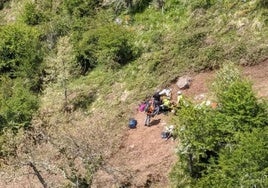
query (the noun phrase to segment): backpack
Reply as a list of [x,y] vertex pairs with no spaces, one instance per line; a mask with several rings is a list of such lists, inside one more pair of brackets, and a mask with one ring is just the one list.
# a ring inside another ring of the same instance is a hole
[[145,112],[149,113],[149,114],[154,112],[154,106],[153,101],[149,101],[146,105],[145,110]]
[[164,130],[161,134],[161,137],[164,139],[169,137],[169,132],[165,131]]
[[142,112],[144,111],[146,107],[146,103],[143,103],[139,105],[139,111]]
[[138,121],[133,118],[130,118],[129,123],[129,128],[133,129],[136,128],[137,122]]

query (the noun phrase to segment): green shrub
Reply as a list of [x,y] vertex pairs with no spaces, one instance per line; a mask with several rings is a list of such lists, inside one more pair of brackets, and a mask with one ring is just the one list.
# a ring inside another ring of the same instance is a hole
[[[267,129],[268,121],[267,104],[257,99],[252,89],[252,85],[247,81],[241,77],[239,70],[232,64],[227,64],[218,72],[213,87],[218,101],[218,107],[215,109],[205,105],[195,105],[189,102],[188,105],[182,106],[178,112],[178,116],[174,118],[180,125],[176,132],[180,140],[179,155],[180,161],[174,167],[171,177],[177,187],[191,185],[191,187],[228,187],[237,187],[240,185],[249,185],[249,178],[241,178],[248,172],[254,172],[253,179],[253,183],[257,185],[262,185],[260,181],[266,172],[267,165],[263,159],[268,157],[267,152],[262,152],[255,161],[253,157],[253,152],[246,155],[242,154],[255,145],[252,143],[248,143],[246,140],[255,138],[249,135],[255,131]],[[267,139],[259,144],[259,151],[264,151],[263,145],[266,145]],[[246,168],[238,177],[236,171],[242,168],[243,164]],[[231,157],[232,153],[236,153],[236,157]],[[235,163],[240,160],[244,162]],[[264,180],[265,185],[268,180]],[[185,181],[188,185],[184,185]]]
[[199,8],[203,8],[206,9],[210,7],[215,3],[214,0],[198,0],[194,1],[191,1],[191,5],[190,3],[192,10],[194,10]]
[[100,0],[64,0],[64,6],[67,10],[69,14],[77,18],[80,18],[94,15],[96,11],[96,8],[100,6],[101,2]]
[[132,60],[136,58],[139,53],[133,42],[133,34],[122,27],[114,24],[110,24],[99,28],[90,30],[84,34],[81,40],[76,47],[76,60],[78,64],[81,68],[83,74],[90,70],[98,65],[103,65],[106,67],[114,68],[119,67],[128,63]]
[[223,92],[227,90],[230,85],[231,84],[242,79],[241,77],[240,70],[234,64],[226,62],[222,68],[218,71],[216,73],[216,77],[213,83],[212,84],[212,88],[216,96],[220,97],[220,96]]
[[243,78],[242,77],[239,69],[232,64],[225,64],[222,69],[218,71],[214,82],[212,87],[217,98],[218,102],[220,106],[220,114],[225,117],[226,121],[221,124],[229,124],[228,126],[234,131],[249,131],[254,128],[262,127],[266,126],[268,122],[266,119],[267,115],[267,111],[264,106],[262,101],[258,100],[253,91],[251,83]]
[[[216,129],[216,125],[217,121],[219,121],[221,117],[217,115],[215,111],[205,105],[198,106],[192,103],[188,103],[188,104],[181,107],[178,112],[178,120],[181,126],[177,131],[178,137],[180,140],[180,145],[179,152],[180,159],[185,160],[180,163],[183,166],[177,167],[180,168],[185,169],[185,173],[190,177],[195,178],[201,177],[206,170],[207,163],[213,158],[217,158],[217,154],[219,147],[219,141],[223,141],[219,130]],[[189,159],[190,155],[192,159]],[[217,116],[217,120],[215,119]]]
[[0,46],[0,73],[9,75],[9,76],[14,78],[19,77],[29,79],[32,84],[32,88],[38,88],[40,68],[42,64],[43,54],[41,45],[39,41],[39,33],[34,29],[24,25],[14,24],[16,25],[7,25],[0,28],[0,39],[1,37]]
[[41,12],[43,11],[39,10],[36,4],[32,2],[27,2],[29,3],[26,3],[23,11],[22,18],[23,22],[29,25],[37,25],[41,23],[41,22],[45,20],[45,15]]
[[1,123],[0,128],[1,126],[1,131],[5,128],[9,128],[15,130],[22,128],[27,128],[30,124],[31,119],[34,114],[38,108],[38,100],[37,96],[32,93],[28,84],[22,79],[11,79],[7,77],[2,76],[0,82],[0,86],[1,90],[0,95],[0,109]]
[[257,2],[257,6],[261,8],[268,8],[268,1],[266,0],[258,0]]
[[261,127],[265,126],[267,122],[265,110],[262,105],[259,104],[258,100],[252,90],[252,85],[248,82],[243,81],[239,82],[235,82],[230,85],[227,90],[220,95],[218,99],[222,109],[221,111],[228,119],[228,121],[231,121],[233,125],[233,130],[240,131],[248,131],[255,127]]
[[255,129],[251,132],[247,132],[239,135],[239,140],[238,144],[228,145],[220,152],[220,156],[217,164],[212,165],[207,174],[196,183],[195,187],[221,187],[225,188],[234,187],[268,187],[267,169],[268,165],[267,161],[268,153],[266,147],[268,143],[267,135],[268,133],[267,127],[264,129]]

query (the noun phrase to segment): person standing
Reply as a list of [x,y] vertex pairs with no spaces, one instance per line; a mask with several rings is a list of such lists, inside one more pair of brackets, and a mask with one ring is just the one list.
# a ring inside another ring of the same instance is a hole
[[176,103],[177,107],[180,107],[183,101],[183,98],[182,93],[183,92],[179,91],[177,93],[177,99]]
[[154,97],[152,97],[148,102],[146,105],[145,110],[146,113],[145,126],[150,126],[150,122],[151,118],[158,114],[159,112],[159,105],[157,99],[156,101]]

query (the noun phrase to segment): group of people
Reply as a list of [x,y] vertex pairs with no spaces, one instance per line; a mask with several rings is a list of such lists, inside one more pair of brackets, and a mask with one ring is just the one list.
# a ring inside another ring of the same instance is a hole
[[182,98],[182,94],[180,90],[176,93],[178,94],[176,102],[171,101],[171,93],[172,89],[167,88],[169,89],[164,89],[161,91],[157,92],[151,97],[142,104],[140,106],[140,111],[145,111],[146,115],[145,122],[145,126],[150,126],[150,124],[151,118],[160,113],[164,112],[173,111],[179,104]]
[[[139,111],[143,112],[144,111],[146,115],[144,125],[147,126],[151,126],[151,118],[163,112],[173,112],[173,113],[181,107],[184,106],[188,106],[187,100],[185,100],[183,96],[181,91],[177,91],[177,98],[172,100],[172,89],[168,88],[157,92],[152,96],[148,98],[139,105]],[[173,137],[174,125],[169,125],[171,126],[166,126],[164,131],[161,134],[162,138],[167,140],[168,139],[172,137]],[[201,103],[196,105],[195,108],[201,109],[206,106],[208,106],[214,109],[218,107],[216,102],[211,102],[210,100],[206,100]]]

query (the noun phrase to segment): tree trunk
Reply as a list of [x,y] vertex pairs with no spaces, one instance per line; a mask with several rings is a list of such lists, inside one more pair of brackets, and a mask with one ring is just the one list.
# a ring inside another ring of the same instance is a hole
[[28,165],[32,168],[35,173],[35,174],[39,180],[41,184],[42,184],[44,188],[48,188],[47,184],[42,176],[36,167],[32,162],[29,162]]

